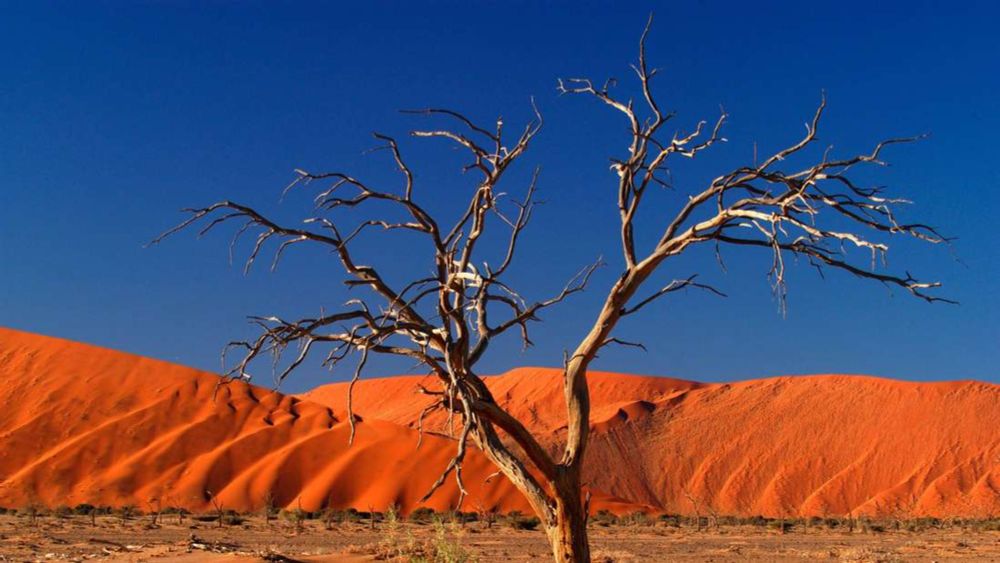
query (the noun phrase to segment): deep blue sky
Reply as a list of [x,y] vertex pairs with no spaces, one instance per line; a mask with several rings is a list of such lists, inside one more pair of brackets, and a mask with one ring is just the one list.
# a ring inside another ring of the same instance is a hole
[[[586,295],[551,313],[535,329],[536,347],[522,354],[514,341],[496,348],[484,363],[486,373],[520,365],[556,365],[592,318],[618,264],[613,181],[607,162],[627,146],[619,118],[590,99],[556,96],[558,76],[619,77],[627,94],[638,34],[651,8],[658,19],[648,45],[663,105],[679,111],[678,128],[715,117],[721,103],[732,116],[725,134],[730,141],[704,160],[673,170],[679,190],[658,200],[661,212],[723,169],[750,161],[753,144],[772,150],[799,138],[824,88],[831,104],[821,138],[842,153],[866,149],[880,137],[930,132],[930,140],[887,152],[892,168],[861,176],[917,201],[908,212],[959,238],[952,250],[895,242],[889,265],[945,281],[944,295],[960,300],[962,306],[932,305],[832,272],[822,281],[807,267],[792,268],[787,318],[780,315],[765,276],[770,261],[766,253],[727,251],[728,274],[719,271],[708,248],[671,266],[664,277],[701,273],[730,295],[726,300],[691,291],[660,302],[622,327],[621,336],[644,339],[650,351],[607,350],[595,367],[716,381],[780,374],[826,372],[868,373],[917,380],[971,378],[1000,382],[1000,302],[996,292],[1000,269],[995,219],[1000,203],[998,156],[1000,56],[994,25],[1000,12],[992,3],[838,2],[734,3],[704,1],[638,5],[489,3],[473,9],[456,3],[374,3],[364,8],[292,3],[120,3],[5,6],[0,30],[0,325],[64,337],[215,370],[221,345],[233,337],[249,335],[245,314],[309,315],[346,299],[336,268],[324,253],[299,249],[274,275],[259,267],[247,277],[227,263],[226,237],[183,235],[151,249],[142,244],[180,219],[179,208],[229,197],[258,205],[285,219],[309,213],[305,193],[277,201],[294,168],[348,170],[377,183],[398,181],[382,154],[364,156],[373,129],[400,136],[426,122],[396,113],[397,108],[447,105],[487,122],[501,114],[512,125],[527,119],[531,94],[546,117],[545,129],[507,188],[518,192],[531,166],[541,163],[541,207],[514,279],[530,297],[544,297],[599,253],[612,258]],[[405,144],[418,176],[417,197],[441,203],[468,191],[470,179],[457,175],[455,153],[442,143]],[[413,253],[375,246],[378,259],[396,274],[417,263]],[[285,388],[295,390],[348,375],[308,366]],[[408,371],[408,364],[375,363],[373,375]]]

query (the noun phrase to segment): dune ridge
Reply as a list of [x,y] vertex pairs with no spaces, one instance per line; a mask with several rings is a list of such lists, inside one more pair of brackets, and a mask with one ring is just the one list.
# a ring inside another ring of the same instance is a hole
[[[415,507],[448,460],[454,443],[428,433],[417,450],[415,420],[429,398],[415,394],[418,384],[433,386],[432,379],[413,376],[361,380],[354,391],[358,439],[349,447],[345,383],[326,385],[294,397],[239,382],[217,388],[217,375],[151,359],[59,339],[0,328],[0,506],[22,506],[27,503],[136,505],[144,509],[153,502],[202,510],[209,508],[209,494],[236,510],[260,509],[269,492],[275,505],[313,510],[324,506],[380,510],[395,502],[407,511]],[[593,510],[609,509],[619,513],[638,509],[682,513],[710,508],[724,514],[779,516],[859,515],[988,517],[1000,513],[1000,386],[978,382],[913,383],[872,377],[833,375],[781,377],[724,384],[591,372],[593,435],[586,481],[594,493]],[[559,370],[522,368],[486,379],[493,395],[556,451],[566,430]],[[504,478],[485,480],[494,471],[483,455],[472,451],[464,468],[471,499],[464,506],[528,511],[526,502]],[[439,510],[453,506],[459,493],[452,479],[425,504]],[[440,413],[425,420],[425,428],[439,427],[447,422]]]

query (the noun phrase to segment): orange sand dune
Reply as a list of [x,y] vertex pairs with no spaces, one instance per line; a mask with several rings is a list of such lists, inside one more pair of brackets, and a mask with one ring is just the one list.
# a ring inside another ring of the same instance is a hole
[[[485,378],[495,398],[536,432],[550,438],[565,430],[566,422],[563,389],[558,370],[546,368],[517,368],[501,376],[489,376]],[[588,373],[592,404],[591,420],[597,424],[617,418],[619,410],[638,402],[661,401],[705,385],[700,383],[663,377],[643,377],[596,371]],[[436,378],[431,376],[399,376],[388,378],[361,379],[355,386],[355,411],[380,419],[413,426],[423,408],[432,402],[431,398],[418,395],[420,388],[437,389]],[[346,412],[348,383],[335,383],[321,386],[306,393],[302,397]],[[443,415],[425,417],[425,423],[429,426],[442,421]]]
[[[360,421],[354,446],[348,447],[349,426],[345,417],[324,406],[241,383],[216,388],[218,376],[171,364],[68,341],[0,329],[0,506],[22,506],[33,501],[52,506],[82,503],[145,506],[153,498],[162,498],[162,504],[207,509],[206,491],[212,491],[229,509],[248,510],[262,507],[268,491],[278,506],[301,506],[309,511],[324,506],[384,509],[393,502],[408,510],[425,494],[447,463],[455,445],[446,439],[426,435],[418,451],[415,431],[388,422]],[[464,471],[472,503],[528,511],[527,503],[506,480],[494,479],[484,487],[483,480],[494,471],[482,455],[471,455]],[[441,510],[452,506],[457,498],[457,487],[451,478],[426,505]]]
[[[594,435],[589,452],[587,481],[597,489],[669,512],[691,513],[694,503],[728,514],[803,515],[847,514],[988,516],[1000,514],[1000,386],[977,382],[915,383],[869,377],[833,375],[782,377],[728,384],[701,384],[679,380],[595,372],[590,375]],[[559,370],[525,367],[486,380],[496,399],[520,419],[528,421],[546,444],[555,451],[564,433],[565,419]],[[355,409],[367,416],[410,426],[430,398],[414,395],[418,384],[433,388],[431,377],[399,377],[361,381],[355,388]],[[346,384],[330,384],[303,395],[309,399],[341,409],[346,405]],[[426,418],[425,428],[443,422]]]
[[[434,385],[430,378],[408,377],[363,380],[356,388],[355,411],[362,419],[354,446],[347,446],[346,385],[326,385],[298,398],[239,383],[217,389],[215,375],[154,360],[57,339],[0,329],[0,506],[20,506],[35,500],[47,504],[144,504],[158,496],[164,504],[205,510],[210,490],[228,507],[244,510],[260,507],[269,491],[279,506],[383,508],[393,502],[412,510],[445,465],[454,447],[448,439],[427,435],[418,451],[413,423],[429,397],[416,395],[417,384]],[[691,500],[724,513],[778,515],[873,514],[986,516],[1000,512],[1000,386],[974,382],[920,384],[865,377],[835,376],[784,377],[730,384],[703,384],[680,380],[596,372],[591,374],[594,429],[587,480],[595,492],[594,509],[632,510],[641,506],[673,512],[692,512]],[[563,437],[565,421],[558,371],[526,367],[487,380],[496,398],[529,424],[554,451]],[[505,479],[483,480],[494,470],[474,451],[466,462],[465,478],[472,497],[469,504],[527,511],[526,503]],[[441,509],[453,506],[458,494],[451,479],[426,505]],[[439,414],[425,421],[427,428],[446,423]]]

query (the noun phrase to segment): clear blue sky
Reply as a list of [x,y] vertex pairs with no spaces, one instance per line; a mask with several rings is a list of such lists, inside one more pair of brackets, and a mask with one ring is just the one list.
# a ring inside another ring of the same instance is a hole
[[[766,253],[727,251],[728,273],[720,273],[709,250],[677,262],[663,276],[701,274],[730,295],[726,300],[691,291],[662,301],[622,327],[622,337],[644,339],[650,351],[607,350],[595,367],[715,381],[781,374],[828,372],[865,373],[918,380],[972,378],[1000,382],[1000,254],[996,240],[1000,64],[994,3],[840,2],[737,3],[703,1],[637,5],[546,3],[427,4],[373,3],[363,8],[316,4],[211,2],[75,3],[6,5],[0,28],[0,325],[65,337],[214,370],[224,342],[250,334],[245,314],[309,315],[346,299],[335,266],[323,252],[293,251],[277,274],[260,267],[247,277],[227,263],[227,237],[183,235],[152,249],[142,244],[181,218],[178,209],[227,197],[259,205],[286,219],[308,214],[308,197],[277,198],[295,168],[349,170],[375,182],[397,181],[382,155],[363,155],[374,129],[400,136],[422,121],[395,113],[400,108],[447,105],[487,122],[501,114],[512,124],[527,118],[531,94],[546,117],[545,129],[514,179],[523,180],[532,165],[542,164],[540,212],[514,278],[530,296],[543,297],[598,254],[618,257],[613,182],[607,159],[625,149],[624,131],[616,116],[588,99],[556,96],[557,76],[619,77],[626,92],[637,38],[649,10],[657,12],[648,56],[662,71],[658,88],[663,105],[679,111],[678,127],[716,116],[721,103],[731,115],[727,144],[703,161],[674,169],[678,199],[721,168],[749,162],[754,141],[764,150],[798,139],[824,88],[831,104],[821,138],[841,153],[865,149],[880,137],[930,132],[930,140],[888,152],[892,167],[865,177],[917,202],[908,212],[959,238],[952,250],[895,242],[889,265],[945,281],[944,295],[963,302],[959,307],[926,303],[832,272],[824,282],[805,266],[792,269],[787,318],[781,318],[765,277],[770,261]],[[486,373],[520,365],[558,365],[563,349],[574,345],[617,270],[611,266],[597,276],[590,292],[547,316],[535,329],[536,347],[523,353],[513,341],[495,349],[484,363]],[[445,145],[406,142],[418,175],[418,197],[434,202],[469,189]],[[348,374],[326,373],[311,364],[285,386],[294,391]],[[385,248],[376,257],[397,273],[416,263],[413,255]],[[376,363],[373,375],[408,371],[408,364]]]

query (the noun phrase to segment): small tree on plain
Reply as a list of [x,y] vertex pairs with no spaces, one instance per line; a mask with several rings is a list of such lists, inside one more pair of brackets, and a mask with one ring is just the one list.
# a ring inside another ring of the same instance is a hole
[[[505,174],[524,156],[543,125],[540,113],[511,138],[503,120],[483,126],[452,110],[434,108],[413,112],[454,125],[411,131],[412,138],[452,143],[471,158],[463,170],[478,175],[463,213],[450,220],[432,213],[398,142],[385,134],[374,134],[402,178],[400,189],[379,188],[344,172],[313,173],[298,169],[289,190],[320,184],[315,213],[300,225],[288,226],[251,207],[229,200],[190,210],[190,217],[152,242],[203,221],[202,234],[224,223],[239,223],[236,238],[249,231],[258,233],[245,265],[248,271],[268,242],[277,242],[272,265],[292,246],[313,245],[329,250],[343,268],[348,286],[369,290],[338,311],[292,321],[272,316],[251,318],[261,331],[254,340],[230,344],[244,353],[229,375],[249,380],[248,365],[269,353],[279,356],[293,346],[298,350],[277,376],[280,382],[320,348],[327,347],[324,364],[334,366],[356,357],[348,399],[351,442],[356,434],[351,393],[371,354],[407,357],[422,365],[439,380],[439,388],[424,390],[433,400],[424,413],[440,408],[459,420],[455,453],[424,499],[453,475],[463,496],[462,464],[473,442],[525,496],[545,528],[556,561],[588,561],[590,557],[581,480],[589,434],[588,367],[601,349],[611,345],[641,346],[614,336],[618,323],[659,299],[691,287],[722,294],[693,274],[648,288],[663,265],[699,247],[757,249],[770,255],[770,283],[783,306],[786,262],[789,257],[900,289],[929,302],[946,301],[931,292],[941,285],[884,269],[888,235],[907,236],[933,244],[947,240],[926,224],[899,221],[896,209],[906,201],[885,195],[882,187],[864,187],[850,175],[858,166],[881,166],[885,147],[915,139],[890,139],[876,144],[870,152],[848,157],[810,156],[826,103],[823,98],[800,139],[767,157],[723,171],[705,187],[678,195],[673,209],[647,209],[644,216],[659,222],[660,235],[651,246],[636,241],[635,226],[649,190],[668,185],[667,167],[679,159],[692,159],[721,141],[725,112],[709,128],[701,121],[689,133],[666,133],[675,115],[662,109],[651,85],[658,71],[647,66],[645,46],[649,23],[640,37],[638,62],[633,67],[641,94],[639,103],[612,94],[613,79],[599,86],[585,77],[558,81],[559,93],[590,98],[625,118],[628,150],[612,160],[615,199],[620,225],[620,270],[586,335],[562,362],[568,424],[561,455],[553,457],[528,428],[497,402],[475,368],[494,340],[514,331],[530,346],[529,329],[543,311],[584,290],[602,260],[585,267],[554,296],[532,302],[513,287],[507,274],[534,213],[537,169],[521,200],[510,200],[503,184]],[[358,250],[357,241],[375,231],[422,237],[428,271],[397,284]],[[847,249],[859,251],[866,259],[858,261]],[[488,248],[503,248],[491,258]],[[344,214],[357,217],[349,225]],[[809,162],[792,167],[792,160]]]
[[147,504],[151,526],[157,526],[162,510],[162,499],[158,496],[148,499]]
[[214,493],[210,490],[206,490],[205,495],[210,502],[217,516],[217,527],[224,527],[225,523],[225,510],[223,501]]
[[275,500],[273,492],[274,491],[268,490],[265,494],[263,501],[265,525],[270,528],[270,523],[275,512]]

